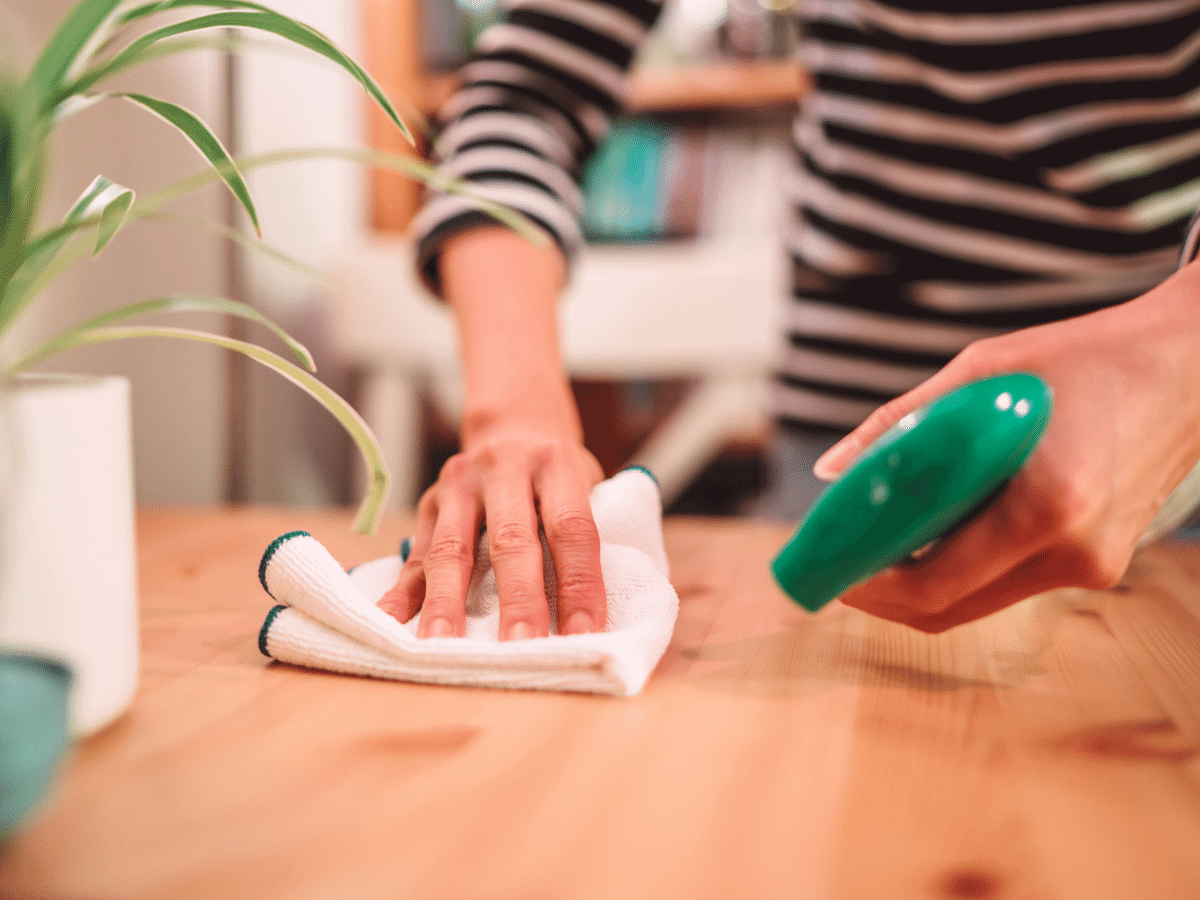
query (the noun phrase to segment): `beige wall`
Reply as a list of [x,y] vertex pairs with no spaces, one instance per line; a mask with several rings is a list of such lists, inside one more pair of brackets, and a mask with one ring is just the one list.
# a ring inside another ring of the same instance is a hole
[[[156,339],[132,341],[75,351],[50,361],[43,368],[128,375],[133,384],[137,494],[143,503],[201,503],[222,499],[226,477],[226,354],[217,348]],[[136,225],[121,233],[98,259],[76,265],[38,300],[21,329],[29,337],[128,302],[177,291],[222,295],[226,290],[225,249],[212,235],[172,225]],[[106,101],[65,122],[55,141],[52,168],[45,208],[54,219],[60,216],[97,174],[103,174],[144,194],[200,168],[203,161],[191,145],[163,122],[126,102]],[[121,85],[183,104],[217,127],[223,122],[225,89],[222,60],[213,54],[192,54],[149,66]],[[0,26],[14,35],[14,47],[26,57],[72,4],[66,0],[0,0]],[[206,190],[187,203],[188,211],[221,218],[224,200],[218,190]],[[208,316],[173,320],[194,327],[220,327],[221,322]]]
[[[347,493],[348,446],[340,426],[310,399],[259,366],[250,370],[245,465],[241,473],[248,498],[264,502],[311,505],[359,500],[357,488]],[[243,153],[265,152],[287,147],[342,147],[363,145],[366,100],[361,87],[343,70],[320,58],[258,53],[245,55],[238,64],[238,136]],[[326,267],[341,249],[362,234],[366,223],[366,172],[362,166],[342,161],[321,160],[256,171],[247,176],[260,208],[264,241],[316,267]],[[322,284],[257,254],[244,254],[246,291],[257,306],[310,346],[321,375],[336,391],[350,388],[346,373],[326,341]],[[272,0],[272,7],[317,28],[350,54],[360,59],[360,0]]]

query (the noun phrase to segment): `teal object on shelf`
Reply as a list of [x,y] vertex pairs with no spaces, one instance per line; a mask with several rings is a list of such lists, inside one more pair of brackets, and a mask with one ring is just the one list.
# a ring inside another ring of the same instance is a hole
[[907,415],[878,439],[821,496],[771,564],[774,576],[787,595],[813,613],[849,588],[932,543],[977,513],[1021,467],[1039,440],[1049,420],[1053,406],[1050,387],[1034,374],[1014,373],[983,379],[960,388]]
[[584,203],[583,224],[585,235],[592,241],[638,241],[660,238],[665,230],[663,197],[666,159],[671,138],[669,130],[656,122],[638,119],[627,119],[614,122],[609,133],[588,162],[582,175]]
[[69,743],[68,720],[68,703],[71,680],[70,672],[57,662],[39,657],[5,652],[0,654],[0,839],[11,834],[47,791]]

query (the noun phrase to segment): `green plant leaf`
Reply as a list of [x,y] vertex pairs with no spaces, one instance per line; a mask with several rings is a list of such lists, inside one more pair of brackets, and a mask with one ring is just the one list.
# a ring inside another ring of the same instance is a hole
[[57,96],[71,68],[86,48],[101,39],[122,0],[81,0],[70,11],[43,46],[23,85],[27,99],[33,102],[35,109],[40,113],[51,99]]
[[115,195],[116,191],[127,190],[104,176],[97,176],[84,191],[68,211],[63,220],[64,225],[78,223],[93,217],[98,217],[105,205]]
[[135,194],[131,189],[124,189],[105,205],[100,215],[97,227],[97,237],[92,256],[98,255],[124,223],[126,215],[134,200]]
[[[435,189],[455,194],[470,200],[482,211],[536,246],[547,246],[550,240],[545,231],[536,225],[524,214],[481,196],[470,182],[448,176],[429,163],[406,155],[367,148],[331,147],[327,148],[292,148],[237,158],[237,166],[244,172],[288,163],[329,159],[341,159],[396,171]],[[180,180],[139,200],[131,212],[131,217],[141,218],[213,181],[216,176],[212,171],[204,171]]]
[[311,373],[317,370],[309,350],[273,321],[249,305],[225,298],[183,294],[177,294],[138,302],[104,312],[55,336],[13,365],[13,371],[23,370],[73,345],[78,334],[109,326],[133,317],[159,312],[183,313],[190,312],[207,312],[233,316],[257,323],[274,333],[288,348],[300,363]]
[[108,95],[100,93],[101,94],[86,94],[74,95],[56,106],[50,118],[49,123],[52,127],[103,100],[108,99]]
[[146,337],[175,338],[202,342],[233,350],[267,366],[311,395],[335,417],[351,436],[363,458],[369,474],[366,494],[359,507],[353,526],[359,532],[369,534],[376,532],[387,495],[389,478],[380,447],[369,427],[359,414],[340,397],[312,375],[282,357],[254,344],[201,331],[160,326],[139,327],[107,327],[73,331],[70,343],[61,343],[60,337],[53,352],[110,341]]
[[[23,284],[23,277],[44,270],[58,251],[69,239],[83,231],[97,227],[99,223],[101,210],[97,208],[91,215],[84,216],[68,214],[60,224],[30,239],[24,249],[20,266],[14,274],[12,284],[19,287]],[[79,209],[84,198],[80,198],[73,210]],[[93,183],[107,180],[100,176]]]
[[62,223],[28,241],[6,282],[6,304],[0,319],[0,331],[46,281],[42,280],[46,275],[59,251],[77,234],[87,229],[96,228],[98,232],[93,254],[99,253],[125,221],[134,200],[134,191],[115,183],[103,176],[97,176],[67,213]]
[[[536,246],[547,246],[550,240],[544,231],[519,212],[480,197],[467,182],[445,176],[428,163],[405,155],[363,148],[294,148],[238,158],[237,167],[244,172],[277,165],[313,160],[340,159],[386,168],[406,175],[440,190],[448,191],[472,200],[479,209]],[[34,259],[28,254],[12,280],[0,311],[0,331],[27,306],[34,297],[68,267],[86,255],[78,243],[64,240],[52,252]],[[180,180],[136,201],[126,217],[130,220],[139,220],[155,213],[172,202],[218,179],[219,174],[209,169]],[[66,237],[96,223],[88,222],[70,226],[60,226],[58,230],[68,232]]]
[[[71,236],[83,230],[95,227],[103,229],[105,213],[112,204],[119,204],[114,216],[119,214],[122,220],[134,201],[134,190],[118,184],[103,176],[97,176],[73,205],[59,225],[36,236],[28,242],[23,260],[32,259],[39,256],[48,248],[58,248]],[[112,238],[111,232],[96,245],[96,253]]]
[[[124,24],[153,15],[166,9],[172,5],[172,0],[154,0],[124,11],[119,20]],[[242,4],[234,3],[211,2],[213,3],[198,3],[193,5],[200,5],[212,8],[237,8]],[[246,4],[252,8],[255,4]]]
[[79,79],[63,88],[56,102],[65,102],[70,96],[84,92],[100,81],[118,72],[145,61],[148,49],[163,39],[190,32],[212,28],[248,28],[269,32],[301,46],[330,60],[349,72],[381,107],[410,143],[415,144],[414,138],[392,103],[373,78],[357,63],[317,30],[259,4],[237,0],[206,2],[202,0],[170,0],[164,3],[148,4],[145,15],[172,9],[195,7],[215,7],[231,11],[203,15],[157,29],[135,40],[108,61],[83,74]]
[[123,97],[150,110],[181,131],[194,144],[241,203],[248,215],[257,234],[261,237],[261,230],[255,208],[247,186],[236,164],[209,128],[194,114],[179,105],[134,93],[112,95]]
[[145,214],[143,218],[205,229],[237,243],[247,249],[293,270],[321,284],[329,286],[333,283],[328,273],[308,264],[288,253],[214,219],[178,213],[160,211]]
[[[178,54],[200,50],[217,51],[236,55],[249,52],[274,55],[294,60],[313,61],[312,54],[300,46],[265,37],[255,38],[246,33],[231,31],[208,37],[181,37],[165,39],[146,49],[140,57],[139,64]],[[79,98],[95,96],[91,94],[77,94],[59,105],[68,107]],[[67,116],[56,110],[56,123]],[[78,110],[71,110],[71,114]]]

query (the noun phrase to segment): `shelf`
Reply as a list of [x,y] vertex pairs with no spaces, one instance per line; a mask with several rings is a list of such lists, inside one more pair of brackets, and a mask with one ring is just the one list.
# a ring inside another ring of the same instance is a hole
[[[784,104],[793,104],[809,85],[797,62],[739,62],[730,61],[672,69],[644,66],[631,73],[630,111],[648,113],[724,111],[753,114],[760,110],[774,111]],[[442,105],[458,84],[457,74],[422,71],[420,21],[417,0],[363,0],[364,37],[368,67],[388,95],[408,100],[427,117]],[[371,174],[372,227],[383,232],[404,231],[421,203],[421,190],[417,184],[397,173],[374,169]],[[372,104],[367,118],[371,146],[401,153],[412,153],[388,118]]]
[[636,112],[652,112],[712,109],[742,109],[794,104],[807,85],[807,79],[795,61],[764,63],[724,63],[673,69],[663,68],[645,68],[634,72],[631,78],[629,108]]
[[[762,63],[726,62],[676,68],[655,67],[636,70],[631,74],[628,107],[630,112],[664,112],[698,110],[749,109],[793,104],[807,87],[807,77],[793,60]],[[423,110],[430,115],[453,93],[458,83],[457,74],[437,73],[425,77]]]

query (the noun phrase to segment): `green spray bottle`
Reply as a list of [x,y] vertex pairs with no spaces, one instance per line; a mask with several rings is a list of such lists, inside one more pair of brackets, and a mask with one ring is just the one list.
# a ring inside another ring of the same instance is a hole
[[854,584],[906,559],[956,529],[983,509],[999,493],[1032,453],[1050,418],[1053,403],[1050,387],[1036,375],[1015,372],[970,383],[907,415],[869,446],[843,475],[824,491],[772,564],[773,575],[785,592],[804,608],[814,613]]

